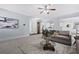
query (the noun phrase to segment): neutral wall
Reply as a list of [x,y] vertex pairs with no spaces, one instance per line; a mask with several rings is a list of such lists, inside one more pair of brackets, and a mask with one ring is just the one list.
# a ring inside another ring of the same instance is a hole
[[40,18],[33,18],[31,19],[29,25],[30,23],[30,29],[29,27],[30,33],[31,34],[36,34],[37,32],[37,22],[40,22],[40,32],[42,32],[42,25],[43,27],[42,22]]
[[[79,23],[79,17],[74,17],[70,18],[62,19],[63,20],[59,23],[63,23],[61,24],[62,26],[62,30],[69,30],[74,29],[75,24],[78,23]],[[68,28],[66,28],[67,23],[68,24],[70,24],[70,27]]]
[[[63,19],[61,20],[60,25],[62,31],[70,31],[70,33],[76,33],[75,23],[76,24],[78,24],[79,26],[79,17],[78,16],[76,17],[69,18]],[[69,27],[66,27],[67,24],[69,24]],[[79,29],[79,27],[76,28]],[[79,30],[78,31],[79,33]]]
[[[4,16],[17,19],[19,20],[19,28],[15,29],[0,29],[0,41],[3,40],[12,39],[17,37],[26,36],[29,34],[29,20],[32,18],[29,16],[27,16],[15,13],[7,10],[1,9],[0,10],[0,16]],[[23,24],[26,24],[24,27]]]

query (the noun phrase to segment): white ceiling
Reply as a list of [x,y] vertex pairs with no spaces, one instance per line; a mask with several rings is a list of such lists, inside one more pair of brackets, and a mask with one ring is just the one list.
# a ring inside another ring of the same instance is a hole
[[56,11],[51,11],[49,15],[45,14],[40,14],[40,9],[39,11],[38,7],[42,7],[44,5],[42,4],[0,4],[0,8],[6,9],[10,11],[11,11],[22,14],[34,17],[37,17],[35,18],[40,17],[41,19],[41,17],[49,19],[51,19],[65,15],[67,15],[79,12],[79,4],[55,4],[50,7],[52,8],[56,8]]

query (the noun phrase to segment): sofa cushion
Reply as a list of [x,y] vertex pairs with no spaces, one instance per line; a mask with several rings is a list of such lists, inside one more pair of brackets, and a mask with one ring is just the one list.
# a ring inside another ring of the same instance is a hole
[[68,36],[69,35],[69,31],[59,31],[59,34],[62,35]]
[[61,35],[52,35],[52,37],[62,39],[69,39],[67,40],[71,39],[67,36]]

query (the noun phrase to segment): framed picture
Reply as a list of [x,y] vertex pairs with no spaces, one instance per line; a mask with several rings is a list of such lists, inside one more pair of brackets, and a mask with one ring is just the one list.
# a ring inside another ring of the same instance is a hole
[[19,22],[17,19],[10,18],[4,17],[0,17],[0,29],[13,29],[18,28]]

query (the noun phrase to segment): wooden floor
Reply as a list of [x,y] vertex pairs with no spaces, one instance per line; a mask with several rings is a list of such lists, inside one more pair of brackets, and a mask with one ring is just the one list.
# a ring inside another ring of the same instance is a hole
[[44,51],[41,44],[39,43],[45,40],[43,38],[42,40],[42,35],[40,34],[38,35],[32,35],[27,37],[17,38],[19,39],[14,39],[6,41],[0,42],[0,54],[67,54],[76,53],[75,50],[75,48],[73,47],[68,46],[61,44],[57,43],[56,42],[54,46],[55,48],[55,52],[47,50],[48,51]]

